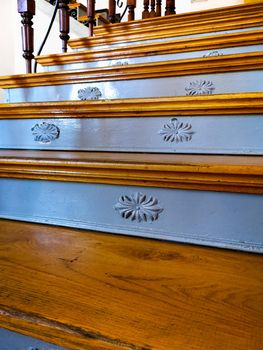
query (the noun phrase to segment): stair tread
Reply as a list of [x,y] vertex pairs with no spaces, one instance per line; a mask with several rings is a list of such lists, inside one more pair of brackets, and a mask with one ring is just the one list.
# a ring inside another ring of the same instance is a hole
[[191,38],[175,40],[168,40],[163,42],[151,43],[137,44],[125,47],[100,48],[96,48],[62,54],[55,54],[43,55],[36,57],[37,62],[44,66],[49,65],[53,65],[86,62],[111,59],[123,59],[133,57],[147,56],[185,52],[200,50],[206,50],[218,48],[234,47],[239,46],[259,44],[263,43],[263,37],[262,30],[250,30],[252,31],[242,32],[202,36],[195,38]]
[[[116,99],[106,100],[68,101],[17,103],[6,104],[6,103],[0,104],[0,119],[40,118],[68,118],[119,117],[140,117],[144,116],[151,117],[169,116],[190,115],[230,115],[237,114],[241,115],[248,114],[258,114],[263,113],[263,92],[258,92],[254,93],[242,93],[195,96],[181,96],[173,97]],[[14,83],[17,80],[13,79]]]
[[175,26],[163,26],[162,28],[158,27],[150,29],[144,29],[134,32],[125,31],[120,33],[119,32],[105,35],[104,34],[91,37],[84,37],[76,39],[71,39],[68,43],[71,48],[88,48],[93,46],[108,45],[123,43],[127,45],[130,42],[163,39],[188,35],[194,35],[204,33],[220,32],[230,30],[234,30],[246,28],[251,28],[259,26],[262,26],[262,14],[260,12],[246,17],[214,20],[201,22],[195,25],[187,24],[179,24]]
[[0,87],[4,88],[27,87],[67,84],[89,82],[97,82],[123,80],[155,78],[206,74],[255,70],[263,68],[263,52],[252,52],[248,53],[242,53],[203,58],[203,57],[164,61],[160,62],[151,62],[119,66],[114,66],[56,71],[32,74],[24,74],[2,77],[0,77]]
[[263,283],[262,256],[258,255],[149,240],[57,227],[1,220],[0,231],[0,247],[2,254],[0,265],[1,273],[0,320],[3,327],[75,350],[95,348],[100,349],[156,349],[161,350],[172,349],[189,350],[189,345],[196,350],[204,350],[204,346],[212,350],[217,350],[222,347],[234,350],[258,350],[263,341],[262,294]]
[[66,181],[120,185],[131,185],[170,188],[176,188],[246,193],[263,193],[263,158],[259,156],[235,156],[201,155],[159,154],[145,154],[94,152],[48,151],[0,150],[0,177],[49,180],[56,181]]

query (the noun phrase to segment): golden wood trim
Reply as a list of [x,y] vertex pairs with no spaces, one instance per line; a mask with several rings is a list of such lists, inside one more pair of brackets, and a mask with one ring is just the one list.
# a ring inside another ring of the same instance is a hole
[[187,115],[221,115],[250,114],[254,115],[263,113],[263,92],[256,93],[226,94],[218,95],[192,96],[151,98],[129,99],[96,100],[88,101],[67,101],[24,103],[5,104],[0,104],[0,119],[63,118],[81,118],[104,117],[151,117]]
[[[214,349],[258,350],[263,341],[261,308],[262,304],[262,255],[219,249],[215,249],[116,235],[52,226],[1,220],[0,241],[1,256],[0,265],[1,275],[0,316],[1,326],[28,335],[63,346],[72,350],[140,350],[147,349],[170,350],[174,349],[189,350],[189,341],[195,350]],[[210,335],[217,329],[216,337]]]
[[65,181],[127,185],[205,190],[263,194],[263,159],[259,156],[210,156],[188,155],[133,154],[111,153],[68,152],[46,151],[0,151],[0,177]]
[[0,77],[0,87],[5,88],[30,87],[39,86],[60,85],[64,84],[96,82],[123,80],[156,78],[181,76],[214,73],[255,70],[263,68],[263,52],[253,52],[251,53],[245,53],[221,56],[202,58],[196,58],[168,61],[119,66],[114,66],[84,69],[46,72],[35,74],[30,74],[16,75],[4,77]]
[[101,60],[120,59],[136,57],[157,55],[177,53],[224,48],[229,47],[234,47],[261,44],[263,43],[263,34],[262,30],[255,30],[257,31],[252,31],[236,33],[220,34],[211,36],[207,36],[189,39],[183,39],[172,41],[159,42],[159,43],[133,45],[125,47],[113,47],[109,49],[97,49],[82,51],[71,52],[66,54],[58,54],[44,55],[36,57],[37,62],[44,66],[61,65],[84,62],[88,62]]
[[139,30],[148,27],[152,28],[156,26],[165,25],[176,25],[180,23],[191,23],[203,21],[207,19],[210,20],[213,18],[227,18],[231,19],[236,16],[243,16],[247,17],[251,14],[254,14],[263,11],[263,7],[262,4],[245,5],[241,4],[243,5],[238,5],[226,7],[197,11],[167,16],[136,20],[128,22],[124,22],[112,24],[109,26],[100,26],[93,29],[96,35],[127,31],[128,30]]
[[102,45],[110,45],[116,43],[126,43],[129,41],[138,41],[160,39],[179,36],[214,32],[219,31],[247,28],[258,26],[262,26],[262,14],[256,14],[247,18],[242,17],[229,20],[221,19],[217,20],[205,21],[194,25],[192,24],[178,24],[178,26],[162,26],[154,28],[149,28],[134,32],[125,31],[121,33],[116,33],[75,39],[69,40],[69,45],[73,48],[87,48]]

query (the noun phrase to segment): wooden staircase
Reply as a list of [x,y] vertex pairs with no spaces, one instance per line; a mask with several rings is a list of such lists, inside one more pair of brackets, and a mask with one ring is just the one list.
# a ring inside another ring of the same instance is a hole
[[0,294],[1,350],[81,350],[85,349],[182,350],[261,350],[263,346],[263,230],[263,145],[262,141],[263,119],[262,21],[263,3],[150,19],[94,28],[95,36],[69,41],[74,52],[36,57],[46,72],[0,77],[0,85],[6,92],[6,103],[0,105],[0,259],[1,283]]

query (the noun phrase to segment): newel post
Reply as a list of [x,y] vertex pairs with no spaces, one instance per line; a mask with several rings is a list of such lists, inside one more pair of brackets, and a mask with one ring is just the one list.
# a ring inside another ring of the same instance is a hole
[[62,52],[67,52],[67,44],[70,37],[69,36],[70,27],[69,16],[69,9],[68,5],[70,1],[71,0],[59,0],[59,7],[58,5],[59,11],[59,18],[60,34],[60,38],[62,41]]
[[18,11],[21,15],[22,19],[21,24],[22,22],[22,26],[21,30],[22,34],[22,39],[23,57],[25,58],[26,62],[26,72],[31,74],[32,70],[32,61],[34,57],[33,53],[34,49],[34,31],[32,27],[33,23],[32,21],[33,17],[35,14],[35,0],[17,0],[17,3]]

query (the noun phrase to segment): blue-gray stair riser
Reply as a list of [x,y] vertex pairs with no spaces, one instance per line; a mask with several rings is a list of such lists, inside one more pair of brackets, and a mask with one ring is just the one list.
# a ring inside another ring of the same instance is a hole
[[45,71],[54,71],[63,70],[91,68],[95,68],[109,66],[121,66],[125,65],[147,63],[182,59],[199,58],[203,56],[204,60],[209,57],[214,57],[227,55],[232,54],[248,53],[253,52],[258,52],[263,51],[263,45],[255,45],[245,46],[215,49],[198,51],[186,52],[170,54],[158,54],[150,56],[146,55],[147,56],[129,58],[106,60],[97,60],[90,62],[75,62],[70,64],[49,66],[44,66],[42,69]]
[[39,340],[29,337],[13,332],[2,329],[0,329],[0,349],[3,350],[66,350],[65,348],[59,347]]
[[145,40],[133,41],[127,41],[119,43],[112,43],[107,45],[89,46],[88,46],[84,48],[76,48],[75,51],[87,50],[92,49],[95,47],[102,48],[102,49],[107,48],[127,46],[139,44],[155,43],[171,40],[175,40],[201,37],[210,36],[214,34],[226,34],[231,33],[244,32],[263,29],[263,26],[254,26],[256,27],[251,27],[247,28],[230,30],[222,30],[224,31],[218,30],[218,31],[202,33],[186,35],[175,36],[167,38],[168,37],[149,39]]
[[7,149],[78,150],[103,151],[146,152],[173,153],[233,154],[263,155],[263,140],[262,136],[263,124],[263,115],[226,115],[224,116],[191,116],[140,118],[77,118],[0,120],[0,148]]
[[174,241],[263,253],[263,196],[258,195],[205,191],[154,188],[133,186],[109,185],[82,183],[11,179],[0,179],[0,217],[5,218],[94,230]]
[[254,70],[250,71],[211,74],[158,78],[139,79],[99,82],[92,82],[71,84],[48,86],[40,86],[25,88],[17,88],[7,89],[6,94],[6,100],[11,103],[20,102],[56,101],[77,100],[111,99],[128,98],[162,97],[169,96],[204,95],[231,93],[258,92],[262,92],[263,70]]

